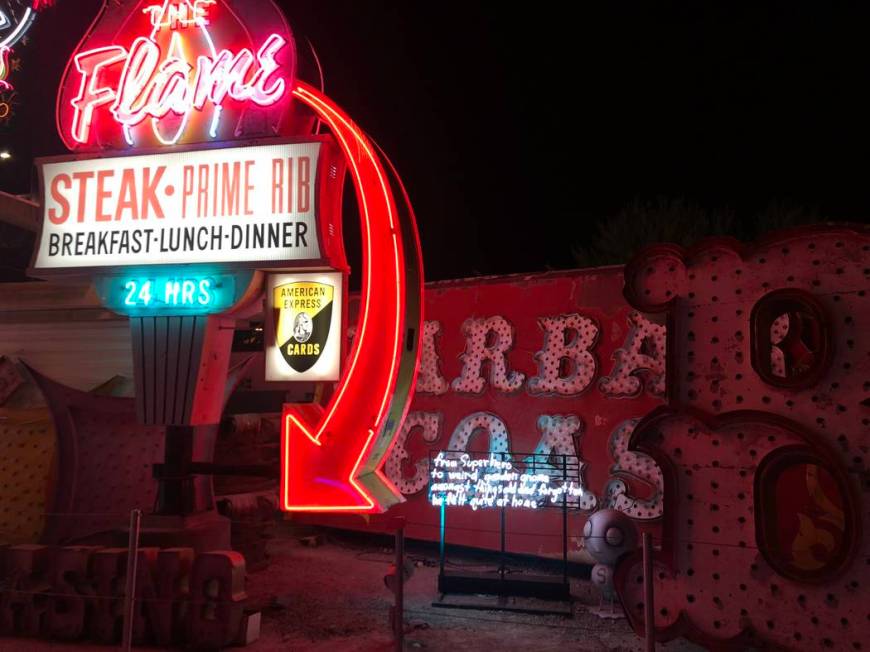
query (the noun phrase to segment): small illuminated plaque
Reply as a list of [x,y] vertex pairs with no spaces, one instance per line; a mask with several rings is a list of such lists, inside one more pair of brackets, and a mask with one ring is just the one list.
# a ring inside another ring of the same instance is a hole
[[430,458],[429,485],[429,501],[433,506],[469,507],[473,510],[488,508],[515,508],[538,509],[542,507],[563,505],[576,507],[585,493],[579,473],[579,462],[575,456],[563,456],[563,468],[557,468],[547,461],[549,455],[533,454],[521,461],[513,460],[508,453],[491,453],[482,455],[457,451],[441,451],[434,458]]
[[340,369],[343,275],[336,272],[271,274],[267,284],[267,316],[265,377],[267,381],[333,381],[339,379]]

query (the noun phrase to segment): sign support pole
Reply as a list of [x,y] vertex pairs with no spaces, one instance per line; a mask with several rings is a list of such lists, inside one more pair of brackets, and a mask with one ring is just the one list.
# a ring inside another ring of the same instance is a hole
[[405,569],[404,536],[404,523],[401,523],[396,531],[395,538],[395,566],[397,570],[396,577],[396,585],[394,617],[394,632],[397,652],[401,652],[404,648],[404,591]]
[[506,562],[506,509],[503,503],[500,512],[500,561],[499,572],[500,580],[503,582],[505,578]]
[[[568,543],[567,502],[567,491],[564,491],[562,502],[562,536],[563,570],[563,583],[568,586]],[[567,456],[563,454],[563,485],[567,488]]]
[[439,547],[440,559],[440,576],[443,577],[445,572],[446,554],[446,539],[445,541],[446,533],[445,529],[446,527],[446,508],[443,501],[440,507],[440,543]]
[[128,552],[126,574],[124,607],[123,628],[123,640],[122,649],[126,652],[130,652],[132,648],[136,583],[138,564],[138,552],[140,528],[142,512],[138,509],[133,509],[130,515],[130,525],[128,541]]
[[655,648],[655,638],[653,572],[653,557],[652,534],[648,532],[644,532],[642,536],[644,589],[644,606],[645,628],[646,652],[654,652]]

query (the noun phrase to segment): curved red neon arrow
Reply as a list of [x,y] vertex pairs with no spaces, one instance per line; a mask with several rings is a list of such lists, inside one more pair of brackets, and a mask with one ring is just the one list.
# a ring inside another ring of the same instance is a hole
[[[311,86],[299,83],[293,92],[296,98],[305,103],[329,126],[347,159],[359,201],[363,244],[360,319],[346,371],[327,407],[286,405],[282,421],[282,464],[281,507],[287,511],[380,511],[401,500],[402,496],[380,471],[381,463],[391,446],[413,388],[413,380],[397,388],[397,379],[418,363],[417,343],[421,318],[418,300],[413,315],[406,315],[408,292],[422,293],[422,272],[417,251],[405,252],[399,214],[387,174],[371,142],[337,105]],[[408,261],[415,266],[416,287],[409,288],[404,272]],[[403,221],[417,239],[412,214]]]

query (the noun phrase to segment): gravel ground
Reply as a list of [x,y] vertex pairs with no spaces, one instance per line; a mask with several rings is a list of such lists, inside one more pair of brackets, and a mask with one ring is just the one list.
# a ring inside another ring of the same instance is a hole
[[[383,585],[383,577],[392,559],[392,551],[331,533],[325,534],[320,547],[305,547],[287,531],[269,543],[272,562],[267,569],[248,574],[247,586],[250,602],[264,611],[260,639],[246,649],[252,652],[307,650],[322,652],[369,652],[395,650],[387,619],[393,595]],[[533,650],[537,652],[644,650],[643,642],[635,636],[624,619],[603,620],[589,613],[587,606],[598,604],[591,586],[580,580],[572,580],[573,617],[517,614],[491,610],[463,610],[435,608],[437,573],[436,559],[410,546],[409,556],[416,561],[414,573],[405,586],[406,624],[406,649],[457,652],[484,650]],[[1,652],[39,652],[46,650],[100,651],[112,648],[87,644],[68,645],[36,640],[0,639]],[[657,648],[671,652],[692,652],[702,649],[680,640]],[[451,558],[453,562],[478,569],[474,560]]]

